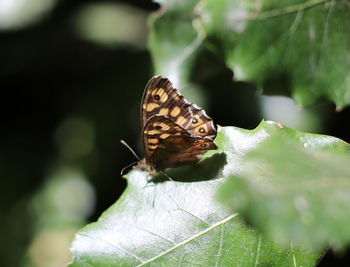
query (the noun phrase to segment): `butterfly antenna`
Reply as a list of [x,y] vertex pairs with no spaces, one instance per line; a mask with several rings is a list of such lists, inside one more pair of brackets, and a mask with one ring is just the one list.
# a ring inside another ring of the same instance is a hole
[[120,174],[123,178],[125,171],[126,170],[133,166],[137,164],[139,162],[135,161],[137,162],[134,162],[126,166],[121,170]]
[[[139,157],[131,147],[123,140],[120,141],[122,145],[123,144],[136,158],[137,159],[140,161],[141,159]],[[135,164],[134,162],[133,164]],[[128,165],[127,167],[129,167]]]

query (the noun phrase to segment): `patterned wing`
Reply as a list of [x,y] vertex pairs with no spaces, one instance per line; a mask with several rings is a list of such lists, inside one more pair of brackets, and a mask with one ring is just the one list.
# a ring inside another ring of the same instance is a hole
[[143,96],[141,106],[141,124],[144,129],[148,119],[155,115],[160,115],[165,116],[189,132],[189,134],[193,136],[206,136],[214,139],[216,135],[216,130],[212,120],[209,116],[207,116],[204,110],[189,102],[183,97],[167,78],[159,76],[155,76],[147,83]]
[[216,146],[210,137],[192,136],[183,128],[165,116],[154,115],[147,122],[144,128],[143,134],[146,159],[147,164],[152,165],[156,170],[161,170],[165,168],[179,166],[185,164],[197,162],[202,154],[206,151],[212,149],[216,149]]
[[143,129],[143,140],[146,162],[150,163],[154,153],[158,148],[162,140],[167,138],[171,136],[189,136],[189,133],[183,128],[172,121],[166,117],[158,115],[155,115],[149,119]]
[[154,153],[152,157],[152,162],[154,162],[155,169],[160,170],[167,168],[173,167],[177,167],[185,164],[194,163],[198,161],[201,157],[204,152],[217,148],[212,139],[207,137],[193,136],[184,135],[182,136],[170,136],[169,138],[161,140],[159,146]]

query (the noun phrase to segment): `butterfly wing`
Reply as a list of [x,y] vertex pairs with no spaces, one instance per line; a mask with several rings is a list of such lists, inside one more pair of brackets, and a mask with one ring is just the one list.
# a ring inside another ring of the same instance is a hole
[[190,135],[201,136],[206,136],[213,139],[215,138],[217,132],[211,118],[207,116],[204,110],[189,102],[183,97],[167,78],[159,76],[154,76],[148,83],[145,88],[141,104],[141,124],[143,129],[149,118],[155,115],[165,116],[186,130]]
[[149,119],[143,129],[143,140],[146,162],[150,163],[153,162],[152,157],[155,152],[159,147],[161,143],[161,141],[171,136],[189,136],[189,133],[183,128],[172,121],[166,117],[158,115],[154,115]]
[[156,162],[156,168],[160,170],[171,167],[175,167],[183,165],[192,163],[196,163],[201,157],[203,153],[209,150],[217,148],[212,139],[205,137],[184,135],[180,136],[172,136],[166,139],[160,140],[160,144],[154,153],[152,157],[152,161]]
[[211,138],[199,136],[191,136],[191,134],[182,127],[175,123],[170,119],[164,116],[154,115],[147,122],[144,128],[143,135],[145,148],[146,162],[151,165],[157,170],[161,170],[165,168],[179,166],[185,164],[193,163],[197,162],[202,154],[207,150],[216,149],[216,146]]

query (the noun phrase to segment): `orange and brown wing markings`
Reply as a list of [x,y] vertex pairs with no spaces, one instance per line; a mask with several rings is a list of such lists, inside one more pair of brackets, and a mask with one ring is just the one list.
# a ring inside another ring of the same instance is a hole
[[[172,84],[168,79],[160,76],[156,76],[151,79],[146,86],[143,96],[141,106],[141,123],[143,128],[149,118],[155,115],[161,115],[169,117],[173,121],[180,125],[182,127],[186,129],[191,125],[191,121],[193,116],[193,105],[186,100],[178,91]],[[176,122],[179,116],[181,116],[181,120],[178,122]]]
[[168,118],[163,116],[155,115],[149,119],[146,124],[143,130],[143,136],[145,156],[147,162],[149,162],[154,152],[158,149],[161,144],[161,141],[170,137],[170,136],[189,135],[189,133],[183,128],[172,121]]
[[141,103],[141,126],[144,127],[148,119],[155,115],[159,114],[161,112],[165,116],[167,116],[170,110],[162,109],[163,108],[167,108],[166,103],[169,102],[172,94],[171,92],[175,90],[171,82],[167,79],[160,76],[156,76],[150,79],[147,84],[144,91]]
[[217,149],[213,141],[217,133],[211,117],[207,116],[204,110],[189,102],[175,89],[170,81],[166,78],[158,76],[151,79],[146,86],[141,103],[141,120],[143,140],[145,155],[145,163],[155,169],[159,170],[164,168],[177,166],[198,161],[199,157],[206,151],[212,149]]
[[194,137],[187,135],[180,136],[172,136],[166,139],[161,140],[157,149],[152,156],[151,161],[156,168],[160,170],[171,167],[175,167],[183,165],[197,162],[201,157],[203,153],[209,150],[212,150],[217,148],[212,139],[205,137]]
[[212,119],[206,114],[204,110],[200,108],[195,105],[192,105],[192,111],[193,115],[191,121],[191,122],[186,129],[191,135],[200,136],[205,136],[209,137],[213,139],[216,137],[217,131],[214,124]]

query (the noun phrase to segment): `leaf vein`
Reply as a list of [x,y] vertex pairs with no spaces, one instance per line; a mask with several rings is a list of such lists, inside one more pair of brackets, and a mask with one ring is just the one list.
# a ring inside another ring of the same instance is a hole
[[184,212],[196,218],[204,223],[209,226],[210,226],[210,224],[202,218],[200,216],[196,215],[185,209],[181,207],[179,203],[173,198],[168,194],[168,196],[176,205],[179,210]]
[[305,10],[324,3],[330,1],[334,1],[332,0],[311,0],[300,4],[292,5],[281,8],[273,9],[274,10],[263,11],[259,14],[254,17],[253,15],[250,19],[263,20],[279,16],[281,16],[297,12],[301,10]]
[[256,258],[254,266],[258,266],[259,264],[259,256],[261,245],[261,240],[262,236],[260,233],[259,237],[257,249],[256,256]]
[[191,237],[187,239],[159,254],[154,257],[150,258],[149,260],[145,261],[138,265],[137,264],[138,267],[143,266],[156,260],[161,257],[166,255],[170,253],[176,249],[187,244],[192,241],[202,236],[212,230],[220,226],[225,224],[239,215],[237,214],[239,213],[235,213],[218,222],[212,225],[206,229]]
[[[107,241],[103,239],[99,238],[98,240],[101,242],[102,242],[112,247],[125,253],[126,254],[127,254],[133,257],[142,263],[144,262],[143,260],[136,255],[131,252],[128,251],[120,247],[118,247]],[[80,233],[80,235],[94,240],[94,243],[96,243],[96,239],[95,239],[92,237],[86,234],[82,233]]]
[[224,233],[224,225],[221,229],[220,239],[219,242],[219,246],[218,250],[217,255],[215,266],[215,267],[219,266],[219,262],[222,250],[223,239]]
[[174,241],[163,236],[162,235],[152,231],[136,226],[134,226],[136,229],[147,232],[148,233],[158,237],[173,244],[177,244]]

